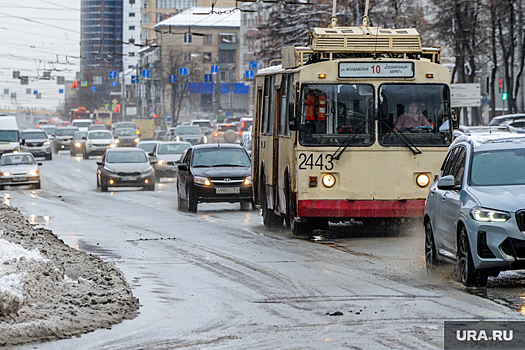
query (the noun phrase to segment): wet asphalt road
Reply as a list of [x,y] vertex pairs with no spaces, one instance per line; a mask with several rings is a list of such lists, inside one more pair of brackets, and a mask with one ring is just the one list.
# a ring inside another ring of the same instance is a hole
[[22,346],[14,349],[327,349],[434,349],[443,347],[443,320],[524,320],[523,272],[512,272],[488,281],[490,288],[469,291],[456,281],[454,267],[447,266],[434,276],[428,276],[424,270],[423,233],[419,227],[405,230],[403,235],[392,237],[389,232],[337,225],[332,226],[329,232],[316,231],[314,238],[296,239],[285,229],[268,230],[263,226],[258,212],[240,210],[238,204],[200,204],[197,214],[177,211],[175,182],[164,179],[155,192],[132,189],[119,189],[105,194],[96,189],[96,157],[88,160],[62,153],[50,161],[42,161],[42,190],[9,188],[3,192],[4,202],[19,208],[30,221],[53,230],[70,246],[100,255],[105,261],[113,261],[124,273],[141,305],[139,316],[108,329],[103,329],[72,339]]

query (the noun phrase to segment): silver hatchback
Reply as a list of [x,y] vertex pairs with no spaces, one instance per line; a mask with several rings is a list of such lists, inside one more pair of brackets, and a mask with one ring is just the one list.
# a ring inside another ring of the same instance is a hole
[[486,286],[488,276],[497,276],[500,271],[525,268],[525,137],[507,133],[483,134],[482,135],[460,136],[451,145],[436,181],[430,187],[425,207],[425,250],[427,270],[431,270],[441,262],[458,263],[462,281],[465,286]]

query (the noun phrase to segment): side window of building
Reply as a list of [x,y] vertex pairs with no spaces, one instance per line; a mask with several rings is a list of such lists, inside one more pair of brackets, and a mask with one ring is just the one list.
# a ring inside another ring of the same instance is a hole
[[183,43],[186,44],[191,44],[192,42],[192,34],[190,33],[185,33],[183,37]]

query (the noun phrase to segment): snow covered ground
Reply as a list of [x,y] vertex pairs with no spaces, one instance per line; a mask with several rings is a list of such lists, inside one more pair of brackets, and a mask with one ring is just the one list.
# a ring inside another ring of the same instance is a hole
[[50,231],[44,228],[33,228],[17,209],[0,204],[0,346],[10,345],[66,338],[95,330],[99,328],[108,328],[124,319],[130,319],[136,317],[139,304],[138,299],[134,297],[121,271],[112,263],[103,262],[99,257],[71,248]]

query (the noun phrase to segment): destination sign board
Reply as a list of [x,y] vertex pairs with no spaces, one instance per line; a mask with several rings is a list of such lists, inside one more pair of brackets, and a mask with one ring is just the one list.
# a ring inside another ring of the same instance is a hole
[[339,77],[342,78],[413,78],[415,74],[414,71],[414,62],[339,62]]

